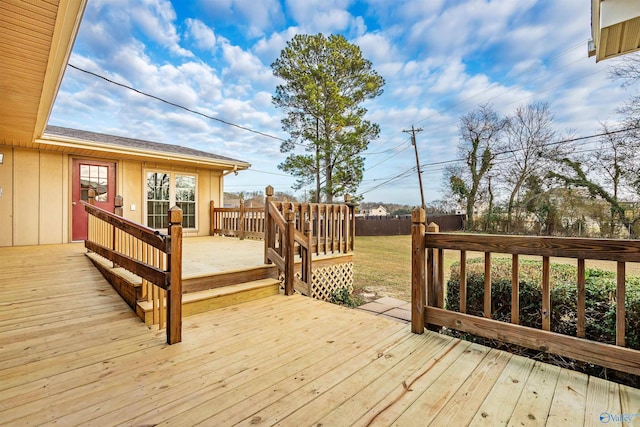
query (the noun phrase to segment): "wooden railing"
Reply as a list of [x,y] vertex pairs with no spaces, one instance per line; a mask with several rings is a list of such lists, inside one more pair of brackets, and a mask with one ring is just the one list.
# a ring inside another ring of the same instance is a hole
[[[627,262],[640,262],[640,242],[618,240],[455,234],[439,233],[434,223],[426,228],[424,209],[415,209],[412,215],[412,332],[423,334],[425,327],[445,327],[582,361],[630,373],[640,373],[640,351],[625,347],[626,324],[625,319],[625,271]],[[585,259],[594,260],[607,260],[617,262],[616,317],[616,346],[585,339],[586,310],[585,273]],[[577,333],[575,337],[551,332],[550,257],[574,258],[577,264]],[[541,329],[519,325],[519,255],[533,255],[542,257],[542,320]],[[511,323],[492,319],[491,278],[491,253],[512,254],[512,292]],[[484,252],[484,302],[483,317],[466,314],[467,281],[466,276],[466,251]],[[445,310],[444,249],[460,251],[460,312]]]
[[143,282],[143,297],[152,303],[154,324],[158,324],[161,329],[166,325],[167,344],[174,344],[181,341],[182,325],[182,210],[175,206],[168,211],[169,223],[168,236],[154,230],[123,218],[85,202],[82,202],[88,215],[88,237],[84,244],[87,249],[142,278]]
[[355,224],[354,208],[350,203],[350,196],[346,195],[344,204],[295,203],[288,202],[273,201],[273,189],[270,185],[271,197],[267,194],[265,202],[265,208],[246,208],[243,203],[239,208],[216,208],[211,201],[211,234],[220,234],[232,236],[264,239],[266,228],[265,219],[268,206],[267,199],[273,203],[272,208],[280,212],[283,218],[288,211],[294,212],[294,225],[296,230],[301,233],[305,233],[304,224],[309,220],[312,236],[311,251],[317,255],[341,252],[347,253],[354,250]]
[[238,208],[216,208],[212,200],[210,203],[210,219],[211,217],[210,232],[211,235],[217,234],[236,237],[242,239],[247,238],[260,239],[264,239],[265,215],[265,209],[261,207],[256,208],[252,207],[247,208],[242,200]]
[[[292,295],[295,290],[307,296],[311,296],[312,266],[311,242],[312,238],[310,221],[304,221],[304,233],[296,229],[296,216],[294,211],[289,210],[283,215],[271,198],[273,194],[273,188],[268,186],[265,213],[265,264],[274,263],[284,276],[285,295]],[[295,264],[295,258],[298,253],[301,258],[301,278],[296,277],[294,272]]]

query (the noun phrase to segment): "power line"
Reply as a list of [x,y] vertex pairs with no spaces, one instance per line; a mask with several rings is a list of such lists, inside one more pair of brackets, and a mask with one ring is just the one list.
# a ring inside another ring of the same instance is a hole
[[[640,126],[632,126],[612,131],[604,132],[580,137],[568,138],[543,144],[543,146],[548,146],[557,145],[585,140],[628,131],[640,129]],[[385,181],[359,193],[359,195],[363,195],[377,189],[388,185],[400,179],[404,178],[417,171],[417,167],[413,165],[413,167],[394,176],[386,178],[379,178],[371,181],[381,180],[385,180]],[[457,163],[465,160],[465,158],[456,158],[458,159],[447,160],[436,162],[425,163],[419,164],[423,168],[427,168],[431,166],[440,166]],[[520,148],[506,150],[496,153],[496,156],[514,153],[520,150]],[[446,168],[437,168],[439,169],[427,171],[430,173],[440,172]],[[509,161],[505,159],[501,161]]]
[[111,84],[116,85],[129,90],[172,106],[206,118],[212,120],[243,130],[269,138],[277,140],[282,142],[286,142],[286,140],[282,138],[259,131],[212,116],[159,97],[119,82],[114,81],[108,78],[93,72],[81,68],[69,63],[68,66],[72,68],[103,80]]

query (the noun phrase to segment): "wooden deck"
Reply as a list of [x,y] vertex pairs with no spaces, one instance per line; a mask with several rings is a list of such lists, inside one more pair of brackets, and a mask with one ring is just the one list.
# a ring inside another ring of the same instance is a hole
[[[286,297],[279,295],[184,318],[183,343],[166,346],[164,332],[145,326],[116,294],[88,260],[81,245],[0,248],[0,425],[241,425],[326,426],[367,425],[605,425],[640,425],[640,391],[488,348],[431,333],[413,335],[408,325],[299,296]],[[607,416],[626,416],[629,422],[623,423]],[[86,314],[85,306],[93,307],[91,314]]]
[[207,236],[205,237],[189,237],[183,239],[183,277],[194,277],[228,271],[264,266],[264,241],[248,239],[241,240],[231,237]]

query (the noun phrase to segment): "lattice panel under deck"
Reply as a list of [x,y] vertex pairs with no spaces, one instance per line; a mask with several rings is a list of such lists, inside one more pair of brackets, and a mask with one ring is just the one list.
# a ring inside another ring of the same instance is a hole
[[[330,301],[333,292],[337,291],[343,288],[348,288],[349,292],[353,292],[353,262],[338,264],[325,267],[313,268],[311,297],[321,300]],[[284,274],[280,273],[278,278],[282,284],[280,288],[284,289]],[[299,272],[295,274],[298,279],[302,278]]]
[[330,301],[333,293],[343,288],[347,288],[351,293],[353,290],[353,262],[338,264],[313,269],[312,280],[312,297],[319,300]]

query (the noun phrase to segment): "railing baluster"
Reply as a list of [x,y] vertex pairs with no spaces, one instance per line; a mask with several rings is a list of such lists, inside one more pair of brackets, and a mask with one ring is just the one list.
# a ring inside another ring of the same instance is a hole
[[437,249],[437,256],[436,260],[437,264],[437,300],[438,308],[444,308],[445,293],[444,270],[444,253],[443,249]]
[[625,346],[626,336],[626,312],[625,308],[626,290],[626,279],[625,262],[619,261],[617,264],[617,275],[616,298],[616,345],[623,347]]
[[514,324],[519,324],[519,313],[520,309],[519,298],[519,259],[517,254],[512,254],[512,282],[511,280],[512,287],[511,315],[511,322]]
[[[426,305],[429,307],[438,307],[437,285],[438,275],[437,269],[438,265],[436,261],[437,254],[436,250],[429,248],[427,251],[427,277],[426,300]],[[431,223],[426,226],[426,233],[435,233],[439,232],[439,227],[435,223]]]
[[550,330],[551,309],[550,294],[550,261],[548,256],[543,256],[542,261],[543,259],[542,284],[542,329],[548,331]]
[[585,275],[585,259],[578,259],[577,262],[577,337],[581,338],[585,338],[586,330],[586,308],[585,310],[586,302]]
[[484,263],[484,296],[483,313],[484,317],[488,318],[492,318],[491,307],[492,298],[491,281],[491,252],[485,252]]
[[321,217],[320,206],[319,204],[315,204],[315,224],[314,226],[316,238],[316,255],[320,255],[321,229]]
[[330,216],[329,205],[324,205],[324,247],[323,247],[325,256],[328,252],[329,237],[330,227]]
[[460,252],[460,277],[459,281],[460,289],[459,293],[460,295],[459,309],[461,313],[466,313],[467,309],[467,285],[466,262],[466,251],[462,250]]

